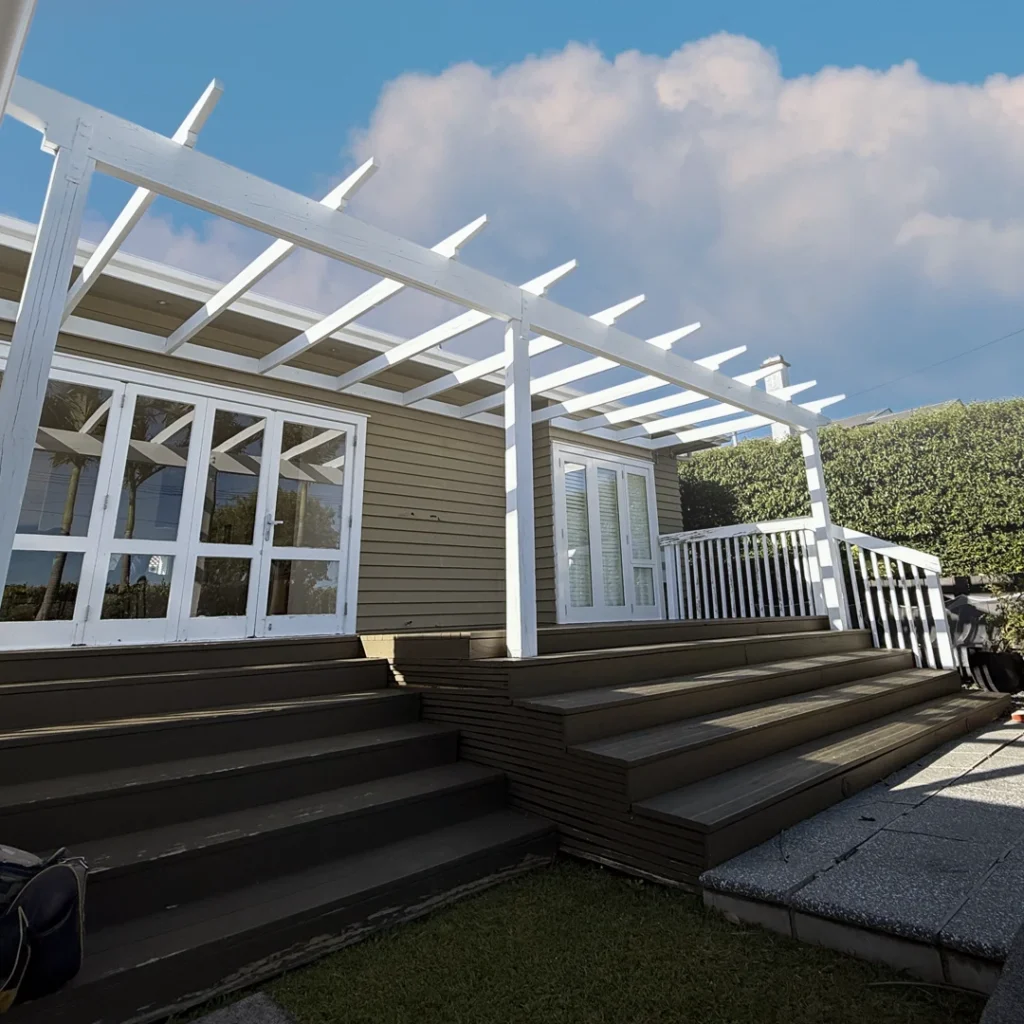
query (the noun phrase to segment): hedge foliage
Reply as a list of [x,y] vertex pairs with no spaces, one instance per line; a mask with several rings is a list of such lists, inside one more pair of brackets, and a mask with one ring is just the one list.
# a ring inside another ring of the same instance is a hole
[[[946,575],[991,575],[1024,571],[1024,398],[923,411],[905,419],[852,429],[831,426],[821,431],[822,457],[833,519],[840,525],[939,555]],[[798,437],[781,442],[760,438],[695,454],[678,465],[685,530],[808,515],[809,503]]]

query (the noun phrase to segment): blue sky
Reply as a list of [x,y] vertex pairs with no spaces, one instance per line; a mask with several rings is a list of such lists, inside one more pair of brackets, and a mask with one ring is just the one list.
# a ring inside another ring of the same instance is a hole
[[[20,72],[169,135],[211,76],[222,78],[227,91],[199,141],[204,151],[301,192],[316,195],[370,151],[385,165],[352,212],[428,243],[482,212],[493,215],[487,233],[464,252],[466,261],[508,276],[531,276],[573,255],[582,266],[555,296],[586,311],[643,289],[649,301],[622,326],[650,335],[698,318],[706,325],[681,352],[698,356],[742,341],[757,360],[781,350],[793,361],[795,376],[822,382],[808,398],[838,390],[854,393],[1024,325],[1024,165],[1024,62],[1022,5],[1004,3],[590,3],[525,0],[514,5],[457,2],[349,4],[178,0],[173,6],[114,0],[40,0]],[[885,389],[857,395],[835,412],[1019,393],[1024,342],[1018,337]],[[245,232],[212,228],[187,210],[165,204],[131,248],[224,277],[260,246]],[[0,133],[0,210],[35,221],[44,190],[48,162],[33,133],[7,119]],[[330,277],[321,268],[279,279],[274,289],[321,307],[355,286],[355,277]],[[117,183],[98,180],[89,199],[94,233],[115,215],[127,191]],[[410,301],[379,321],[397,330],[428,312]],[[553,116],[588,125],[579,134],[535,126]],[[823,157],[813,137],[836,132]],[[1005,88],[985,86],[998,73],[1010,78]],[[918,70],[893,71],[909,59]],[[480,68],[453,73],[465,61]]]

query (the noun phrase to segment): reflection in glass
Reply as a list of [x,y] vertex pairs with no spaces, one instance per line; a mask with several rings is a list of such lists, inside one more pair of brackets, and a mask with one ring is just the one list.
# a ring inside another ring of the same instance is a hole
[[115,537],[152,540],[176,540],[182,500],[186,464],[195,409],[191,405],[139,395],[136,399],[119,503]]
[[569,570],[569,602],[572,607],[593,607],[593,598],[588,499],[586,469],[583,465],[566,463],[564,480],[567,520],[567,539]]
[[[0,621],[8,622],[17,621],[69,620],[73,618],[83,560],[82,553],[63,553],[14,550],[11,555],[10,566],[0,605]],[[55,566],[59,571],[54,582]]]
[[317,614],[334,615],[337,611],[338,581],[338,563],[334,561],[290,560],[271,560],[267,615],[308,615]]
[[112,392],[84,385],[52,380],[48,384],[17,529],[17,533],[69,536],[86,536],[88,529]]
[[173,557],[165,555],[127,554],[112,554],[110,558],[101,611],[101,619],[147,619],[166,618],[170,588]]
[[250,560],[245,558],[198,557],[196,567],[190,614],[194,617],[244,616],[247,610],[250,573]]
[[274,533],[274,546],[337,549],[340,545],[344,488],[344,464],[346,440],[344,431],[285,421],[283,427],[275,512],[275,519],[279,521]]
[[205,498],[199,538],[203,542],[245,545],[253,542],[261,460],[266,421],[260,417],[218,409],[215,414]]

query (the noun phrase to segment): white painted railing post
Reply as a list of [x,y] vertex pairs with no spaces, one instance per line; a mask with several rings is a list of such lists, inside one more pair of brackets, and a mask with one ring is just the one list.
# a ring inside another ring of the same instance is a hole
[[506,576],[506,644],[509,658],[524,658],[537,656],[537,627],[532,413],[530,391],[530,357],[522,321],[511,320],[505,330],[504,365],[505,386],[504,399],[506,514],[505,546]]
[[825,484],[818,432],[815,428],[801,431],[801,446],[804,459],[811,504],[811,520],[824,603],[824,611],[829,617],[831,629],[848,629],[850,622],[845,583],[842,574],[838,544],[832,530],[832,524]]
[[681,551],[679,546],[666,546],[661,549],[664,561],[666,592],[666,615],[669,620],[678,620],[682,618],[680,595],[680,559]]
[[0,491],[7,511],[0,518],[0,593],[6,581],[18,519],[18,511],[24,494],[78,240],[85,203],[94,162],[88,151],[92,127],[79,121],[71,146],[56,149],[51,175],[13,331],[7,365],[0,388]]
[[929,603],[935,628],[935,640],[940,668],[946,669],[957,669],[957,664],[953,649],[951,635],[944,597],[942,591],[939,573],[926,572],[926,577]]

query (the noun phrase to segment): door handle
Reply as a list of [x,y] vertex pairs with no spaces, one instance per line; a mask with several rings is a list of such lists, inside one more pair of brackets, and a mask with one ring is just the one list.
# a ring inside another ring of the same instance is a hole
[[273,513],[267,513],[265,520],[264,541],[270,541],[272,535],[273,527],[277,525],[282,525],[284,520],[275,519]]

